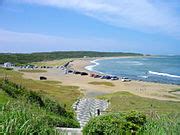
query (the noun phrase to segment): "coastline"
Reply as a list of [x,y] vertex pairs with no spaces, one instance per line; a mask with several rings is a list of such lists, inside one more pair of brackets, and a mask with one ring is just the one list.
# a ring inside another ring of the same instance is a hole
[[[99,65],[100,64],[96,61],[103,60],[115,59],[126,58],[146,58],[159,57],[157,56],[127,56],[123,57],[107,57],[99,58],[85,59],[81,59],[81,62],[78,62],[82,64],[77,64],[80,66],[76,66],[75,69],[76,70],[85,71],[89,73],[95,73],[101,75],[110,75],[110,76],[113,74],[108,74],[98,71],[94,70],[93,68]],[[150,74],[155,74],[163,76],[174,77],[175,77],[179,78],[180,76],[170,74],[159,72],[157,72],[149,71]],[[154,83],[165,84],[172,85],[176,85],[180,86],[179,84],[168,83],[167,81],[167,83],[150,81],[149,79],[149,81],[145,80],[132,79],[130,80],[143,82]],[[83,61],[87,61],[85,63],[85,65]],[[121,77],[125,77],[123,76],[118,76]]]
[[[62,82],[62,85],[74,86],[78,86],[80,91],[85,95],[83,96],[91,97],[95,97],[101,95],[107,94],[111,94],[117,92],[125,91],[133,94],[138,96],[155,99],[161,100],[176,101],[180,101],[180,97],[179,94],[173,93],[170,92],[177,89],[180,89],[180,85],[163,84],[159,83],[147,82],[133,80],[130,82],[121,82],[120,80],[114,81],[108,80],[104,80],[93,78],[89,76],[83,76],[71,74],[64,74],[64,71],[57,69],[53,68],[55,69],[48,69],[46,73],[35,73],[37,74],[29,73],[24,73],[23,77],[26,78],[35,80],[39,80],[39,76],[42,76],[40,75],[46,76],[49,80]],[[108,59],[112,59],[112,56],[111,58],[107,58],[103,57],[105,58],[88,58],[74,59],[74,61],[70,64],[70,68],[79,71],[84,71],[90,73],[95,73],[88,70],[84,68],[92,63],[90,62],[94,60]],[[93,85],[88,83],[91,82],[108,82],[113,83],[113,87],[102,85]]]
[[[87,69],[88,66],[93,66],[91,65],[95,64],[96,61],[103,60],[115,59],[124,58],[142,58],[153,57],[157,57],[155,56],[121,56],[117,57],[102,57],[86,58],[81,58],[73,59],[75,60],[71,63],[70,67],[75,70],[85,71],[89,73],[101,73],[97,71],[92,71]],[[104,74],[103,72],[102,74]]]

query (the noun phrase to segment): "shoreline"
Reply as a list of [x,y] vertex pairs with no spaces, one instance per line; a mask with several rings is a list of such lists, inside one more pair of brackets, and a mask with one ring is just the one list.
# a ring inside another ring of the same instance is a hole
[[[102,57],[98,58],[94,58],[84,59],[79,59],[87,62],[86,63],[85,65],[79,65],[81,66],[77,68],[77,66],[75,70],[78,69],[76,70],[85,71],[89,73],[89,74],[91,73],[95,73],[101,75],[108,75],[112,76],[114,75],[104,73],[102,72],[91,69],[87,69],[90,68],[92,68],[99,65],[99,63],[95,61],[104,60],[118,59],[123,58],[141,58],[158,57],[160,56],[125,56],[121,57],[106,57],[100,58]],[[135,79],[130,79],[133,81],[143,82],[152,83],[160,84],[175,85],[180,86],[180,84],[167,83],[159,82],[150,81]],[[121,77],[123,76],[119,76],[117,77]]]
[[[24,73],[23,77],[26,78],[35,80],[39,80],[39,76],[44,76],[48,78],[48,80],[57,81],[63,82],[62,83],[62,85],[71,86],[78,86],[80,91],[87,97],[95,97],[106,94],[111,94],[117,92],[125,91],[133,94],[138,96],[155,99],[161,100],[176,101],[180,101],[180,97],[179,94],[175,93],[171,93],[169,92],[178,89],[180,89],[180,85],[163,84],[159,83],[147,82],[133,80],[130,82],[123,82],[119,80],[115,81],[109,80],[103,80],[95,78],[93,78],[89,76],[83,76],[72,74],[64,74],[64,71],[59,69],[53,68],[55,69],[48,69],[46,73],[39,73],[33,74],[35,73]],[[69,64],[70,68],[79,71],[84,71],[89,73],[93,73],[84,68],[89,65],[90,65],[92,60],[96,60],[97,59],[99,60],[99,58],[80,58],[82,59],[73,59],[75,60]],[[88,84],[91,82],[108,82],[113,83],[113,87],[102,85],[96,85]],[[105,58],[100,58],[101,59],[107,59]]]

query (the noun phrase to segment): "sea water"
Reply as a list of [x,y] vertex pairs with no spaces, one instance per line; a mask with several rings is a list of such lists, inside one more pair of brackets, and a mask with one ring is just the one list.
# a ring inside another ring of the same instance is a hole
[[115,75],[121,77],[127,77],[131,79],[138,80],[146,81],[163,83],[176,84],[180,85],[180,56],[155,56],[153,57],[144,57],[124,58],[118,58],[110,59],[98,60],[92,61],[92,65],[85,67],[89,70],[111,75]]

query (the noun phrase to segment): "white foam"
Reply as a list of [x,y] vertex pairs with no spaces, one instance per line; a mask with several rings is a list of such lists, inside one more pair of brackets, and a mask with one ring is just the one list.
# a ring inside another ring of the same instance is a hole
[[175,78],[180,78],[180,76],[176,75],[169,74],[167,73],[163,73],[151,71],[147,72],[150,74],[152,74],[161,76],[165,76]]
[[94,69],[94,67],[95,67],[101,64],[97,62],[99,60],[94,60],[89,62],[93,63],[91,64],[93,65],[86,66],[85,69],[91,71],[102,74],[104,74],[108,75],[113,76],[113,75],[101,72]]
[[149,77],[147,76],[140,76],[138,77],[145,78],[145,79]]
[[144,65],[144,64],[138,61],[118,61],[115,63],[121,64],[134,65],[139,65],[137,66],[143,65]]
[[98,60],[94,60],[90,62],[93,64],[88,66],[87,66],[84,68],[90,71],[95,71],[92,69],[100,64],[96,61]]

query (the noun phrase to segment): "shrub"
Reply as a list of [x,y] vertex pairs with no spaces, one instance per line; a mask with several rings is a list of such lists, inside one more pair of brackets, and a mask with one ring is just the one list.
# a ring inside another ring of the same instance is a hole
[[83,133],[86,135],[96,134],[105,135],[103,134],[107,135],[112,134],[110,135],[125,134],[130,134],[134,133],[134,134],[139,130],[140,130],[145,123],[146,122],[146,118],[143,114],[136,112],[133,111],[133,112],[126,114],[119,113],[115,114],[109,114],[97,117],[94,118],[89,121],[83,129]]
[[79,122],[73,119],[61,116],[59,116],[47,115],[43,118],[48,121],[48,125],[55,127],[63,127],[76,128],[80,127],[80,126]]
[[18,98],[20,96],[24,95],[25,91],[24,92],[24,88],[21,87],[21,86],[8,81],[9,80],[4,80],[1,84],[0,88],[5,91],[8,95],[14,98]]
[[144,114],[138,113],[135,111],[131,111],[131,112],[125,115],[124,118],[126,119],[127,123],[125,123],[125,130],[138,131],[146,122],[146,116]]
[[27,91],[26,98],[26,99],[28,102],[36,104],[41,107],[45,107],[45,105],[42,98],[38,93],[33,91],[29,91],[28,93]]

